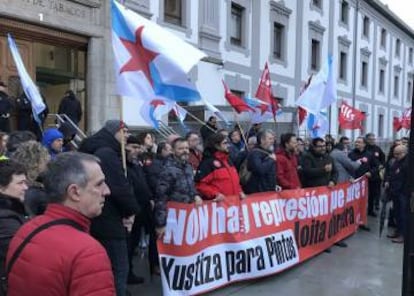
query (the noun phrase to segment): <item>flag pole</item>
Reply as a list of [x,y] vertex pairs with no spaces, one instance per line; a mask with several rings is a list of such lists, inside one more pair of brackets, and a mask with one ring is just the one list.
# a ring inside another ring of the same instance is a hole
[[122,165],[124,172],[125,177],[127,177],[127,173],[126,156],[126,152],[125,133],[124,129],[123,111],[123,103],[122,96],[119,95],[118,98],[119,98],[120,106],[120,118],[122,126],[121,130],[120,128],[121,134],[121,151]]
[[207,128],[215,133],[216,133],[216,130],[215,130],[211,128],[204,122],[195,116],[187,110],[186,110],[188,115],[199,123],[206,126]]
[[234,109],[233,108],[233,112],[236,124],[238,127],[240,131],[241,136],[245,144],[246,150],[248,151],[246,138],[244,134],[244,131],[238,119],[237,113],[236,113]]

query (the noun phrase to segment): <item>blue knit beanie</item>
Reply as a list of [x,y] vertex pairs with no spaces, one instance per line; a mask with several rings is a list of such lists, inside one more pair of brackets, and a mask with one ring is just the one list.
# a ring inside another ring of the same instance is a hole
[[50,129],[46,129],[43,134],[42,143],[45,147],[50,147],[51,144],[57,139],[63,139],[63,134],[56,128],[48,128]]

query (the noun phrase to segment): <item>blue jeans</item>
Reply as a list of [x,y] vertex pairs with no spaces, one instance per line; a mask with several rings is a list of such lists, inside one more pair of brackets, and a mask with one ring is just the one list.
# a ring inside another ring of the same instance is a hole
[[111,240],[100,240],[101,244],[103,245],[107,252],[111,262],[114,276],[116,292],[117,296],[125,296],[127,289],[127,283],[129,267],[128,258],[128,254],[127,239],[113,239]]

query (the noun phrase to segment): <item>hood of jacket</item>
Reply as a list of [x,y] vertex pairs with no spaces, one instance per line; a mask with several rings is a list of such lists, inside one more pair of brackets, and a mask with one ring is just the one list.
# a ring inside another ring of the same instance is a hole
[[114,150],[119,154],[121,153],[121,146],[120,144],[112,134],[105,129],[103,128],[90,137],[86,138],[81,144],[78,151],[90,154],[95,154],[95,152],[99,149],[104,147],[108,147]]

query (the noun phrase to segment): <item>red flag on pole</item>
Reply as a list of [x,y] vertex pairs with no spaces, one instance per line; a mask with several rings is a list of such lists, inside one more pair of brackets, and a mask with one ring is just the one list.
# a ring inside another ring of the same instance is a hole
[[246,102],[236,95],[231,92],[227,86],[224,81],[222,81],[225,91],[225,97],[228,102],[234,109],[237,113],[239,113],[247,111],[253,111],[254,113],[254,109],[247,104]]
[[397,132],[400,130],[401,130],[402,126],[400,118],[396,117],[393,117],[393,129],[396,133]]
[[[298,106],[298,126],[301,126],[303,122],[307,116],[307,112],[306,109],[302,108],[303,107]],[[300,91],[300,95],[305,91],[310,84],[312,79],[313,75],[311,74],[308,79],[304,86],[303,87]]]
[[301,107],[299,105],[298,110],[298,125],[301,126],[307,115],[307,111]]
[[265,102],[271,106],[271,109],[274,116],[275,116],[279,108],[279,105],[276,99],[273,97],[272,92],[271,86],[270,73],[267,62],[266,61],[265,67],[262,74],[258,87],[255,97]]
[[412,108],[410,107],[411,108],[407,108],[403,113],[401,120],[401,127],[405,129],[410,129],[411,125],[411,114]]
[[365,119],[365,114],[359,110],[349,105],[344,102],[342,102],[340,109],[339,120],[339,124],[342,129],[361,129],[363,128],[362,124],[364,119]]

